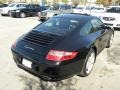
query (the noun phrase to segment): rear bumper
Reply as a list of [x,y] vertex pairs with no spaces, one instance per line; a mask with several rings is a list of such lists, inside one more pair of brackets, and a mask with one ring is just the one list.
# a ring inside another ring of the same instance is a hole
[[[21,55],[17,53],[13,50],[12,49],[13,57],[15,62],[19,68],[23,69],[28,72],[46,81],[58,81],[71,77],[80,73],[82,69],[83,63],[81,63],[81,60],[78,60],[77,62],[69,63],[71,64],[60,65],[62,66],[58,65],[60,66],[54,65],[50,65],[43,63],[39,62],[41,61],[36,61],[29,58]],[[22,62],[23,58],[25,58],[30,61],[32,62],[32,68],[29,68],[23,65]]]

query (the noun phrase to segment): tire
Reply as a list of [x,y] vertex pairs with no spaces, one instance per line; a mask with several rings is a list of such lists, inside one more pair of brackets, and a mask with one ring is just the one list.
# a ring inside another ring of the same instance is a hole
[[11,17],[11,12],[9,10],[8,15],[9,16]]
[[13,16],[12,13],[10,17],[14,18],[16,16]]
[[1,14],[1,16],[7,16],[5,14]]
[[87,76],[91,73],[92,70],[96,60],[96,55],[94,49],[91,49],[86,57],[85,63],[84,63],[82,71],[78,76],[86,77]]
[[113,33],[108,41],[106,48],[110,48],[112,45],[114,36]]
[[25,18],[26,16],[27,15],[23,12],[20,13],[20,18]]
[[54,16],[58,15],[56,14],[52,15]]

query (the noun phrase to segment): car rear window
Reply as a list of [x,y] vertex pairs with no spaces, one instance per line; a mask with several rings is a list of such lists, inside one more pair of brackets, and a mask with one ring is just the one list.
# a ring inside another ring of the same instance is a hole
[[40,31],[43,32],[47,32],[59,35],[64,35],[76,29],[77,29],[77,28],[79,25],[79,21],[74,19],[70,19],[60,18],[52,18],[43,23],[35,27],[34,30]]

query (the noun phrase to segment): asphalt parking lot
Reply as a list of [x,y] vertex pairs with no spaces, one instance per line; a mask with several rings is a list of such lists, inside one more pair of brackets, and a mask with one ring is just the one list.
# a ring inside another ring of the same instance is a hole
[[16,18],[4,17],[0,16],[0,90],[119,90],[120,88],[120,84],[119,86],[120,80],[120,38],[119,40],[120,35],[120,31],[115,31],[114,40],[112,47],[109,49],[104,49],[99,55],[96,62],[93,70],[91,74],[87,77],[81,77],[75,76],[71,78],[62,81],[56,82],[47,82],[43,81],[36,77],[18,68],[15,64],[12,58],[10,47],[18,37],[32,29],[35,26],[40,23],[35,16],[35,18]]

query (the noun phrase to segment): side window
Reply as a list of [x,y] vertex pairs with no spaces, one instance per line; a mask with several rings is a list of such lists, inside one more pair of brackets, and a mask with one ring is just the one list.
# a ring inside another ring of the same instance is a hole
[[65,10],[68,10],[72,8],[70,5],[65,5]]
[[34,7],[34,5],[30,5],[30,8],[33,9]]
[[35,5],[31,5],[33,9],[37,7]]
[[30,5],[28,5],[25,7],[29,9],[30,7]]
[[56,6],[53,6],[51,10],[59,10],[60,8],[61,7],[54,5]]
[[60,9],[65,10],[65,6],[63,4],[62,6],[61,4]]
[[39,5],[35,5],[35,8],[40,8],[40,6]]
[[40,8],[40,6],[38,5],[33,5],[33,8]]
[[93,28],[96,30],[100,30],[97,28],[99,28],[104,24],[98,19],[94,19],[92,20],[91,21],[91,22],[93,26]]
[[80,36],[84,36],[89,34],[93,32],[93,28],[91,23],[89,22],[87,23],[81,28],[80,32]]
[[65,10],[69,9],[68,8],[68,5],[65,5]]
[[32,9],[34,7],[31,5],[27,5],[28,10],[29,9]]
[[19,8],[20,7],[25,7],[25,4],[19,4],[15,6]]

